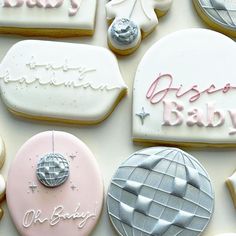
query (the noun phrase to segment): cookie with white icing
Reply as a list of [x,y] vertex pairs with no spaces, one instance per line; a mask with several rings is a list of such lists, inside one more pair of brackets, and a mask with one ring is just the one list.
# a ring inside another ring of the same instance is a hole
[[193,0],[193,2],[198,13],[203,20],[209,25],[216,30],[228,35],[235,37],[236,37],[236,1],[234,0]]
[[151,0],[147,1],[139,0],[111,0],[106,4],[107,19],[111,25],[108,30],[108,44],[111,49],[118,54],[125,55],[129,54],[133,52],[138,48],[140,44],[142,39],[152,32],[158,24],[158,18],[166,13],[169,9],[173,0]]
[[68,133],[57,131],[47,131],[36,135],[29,139],[19,150],[9,170],[6,194],[9,211],[13,221],[18,231],[21,236],[39,236],[43,235],[48,236],[65,236],[65,234],[72,236],[89,236],[98,221],[102,209],[103,201],[103,182],[99,168],[95,158],[87,146],[76,137]]
[[95,21],[97,0],[0,0],[0,33],[14,34],[18,34],[30,36],[40,35],[44,36],[61,37],[69,36],[92,35],[95,27]]
[[217,147],[226,146],[235,146],[236,140],[236,105],[234,101],[236,100],[236,70],[234,70],[236,58],[236,43],[224,35],[210,30],[200,29],[189,29],[173,33],[160,40],[149,49],[138,66],[133,89],[133,137],[134,141],[143,142],[154,142],[156,143],[195,146],[213,146]]
[[234,233],[224,233],[226,234],[221,234],[215,236],[236,236],[236,234]]
[[75,123],[86,124],[95,124],[100,122],[107,118],[124,95],[126,94],[127,88],[123,80],[115,57],[109,50],[99,47],[86,45],[44,41],[25,40],[15,44],[9,51],[3,60],[0,65],[0,85],[2,98],[9,110],[15,114],[29,118],[52,120]]
[[125,236],[142,235],[151,236],[156,235],[160,236],[187,235],[195,236],[200,235],[207,225],[213,213],[214,201],[214,195],[211,183],[208,174],[198,161],[193,157],[187,153],[179,149],[162,147],[154,147],[152,148],[144,149],[136,152],[121,164],[113,177],[108,191],[107,202],[108,212],[112,223],[120,235]]

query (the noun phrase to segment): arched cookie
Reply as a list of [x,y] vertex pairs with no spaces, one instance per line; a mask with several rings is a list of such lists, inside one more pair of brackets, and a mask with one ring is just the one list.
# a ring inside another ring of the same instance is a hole
[[13,0],[0,0],[0,33],[13,34],[17,34],[29,36],[41,36],[62,37],[86,35],[92,35],[94,31],[95,25],[96,10],[97,0]]
[[29,118],[33,118],[43,120],[50,120],[67,122],[85,124],[95,124],[100,122],[109,116],[122,97],[126,94],[127,88],[121,76],[116,58],[110,51],[100,47],[86,45],[56,42],[32,40],[26,40],[15,44],[9,51],[3,60],[0,65],[0,85],[2,98],[9,110],[15,114]]

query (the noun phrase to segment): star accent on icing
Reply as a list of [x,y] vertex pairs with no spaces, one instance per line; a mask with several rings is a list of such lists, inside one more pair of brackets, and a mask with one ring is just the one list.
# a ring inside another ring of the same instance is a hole
[[78,188],[76,187],[78,186],[73,185],[72,184],[71,188],[73,191]]
[[150,116],[150,113],[146,113],[144,107],[142,107],[142,111],[140,113],[136,113],[136,117],[137,115],[140,119],[143,126],[144,123],[144,119],[145,120],[147,116]]
[[69,156],[73,161],[75,157],[76,159],[76,155],[73,155],[73,154]]
[[31,188],[32,193],[34,193],[38,186],[33,182],[31,182],[31,184],[29,186],[30,190]]
[[226,183],[231,195],[235,208],[236,208],[236,172],[235,170],[234,174],[227,179]]

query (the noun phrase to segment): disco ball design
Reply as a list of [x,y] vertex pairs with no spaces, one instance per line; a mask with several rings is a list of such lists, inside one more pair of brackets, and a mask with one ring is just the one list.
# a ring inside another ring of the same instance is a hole
[[40,182],[47,187],[56,187],[62,184],[68,179],[69,175],[69,165],[67,161],[61,154],[56,154],[52,153],[46,155],[41,158],[37,166],[37,177]]
[[236,1],[234,0],[230,1],[226,0],[197,0],[200,6],[204,11],[214,22],[223,26],[224,27],[229,28],[233,30],[236,30]]
[[142,150],[135,153],[126,160],[118,169],[113,177],[108,191],[107,204],[109,216],[116,230],[123,236],[172,236],[176,235],[181,236],[195,236],[200,235],[207,225],[213,213],[214,201],[214,195],[211,183],[207,173],[198,161],[188,154],[179,149],[175,148],[156,147]]
[[111,34],[111,38],[117,43],[121,45],[129,45],[133,43],[137,38],[139,33],[139,29],[137,25],[132,21],[128,19],[124,18],[116,20],[115,20],[111,27],[110,34]]

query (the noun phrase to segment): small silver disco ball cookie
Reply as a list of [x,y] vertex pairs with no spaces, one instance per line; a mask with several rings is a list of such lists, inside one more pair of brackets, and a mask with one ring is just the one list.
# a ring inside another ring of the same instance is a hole
[[68,161],[60,154],[56,154],[52,153],[46,155],[41,158],[37,166],[37,177],[40,182],[47,187],[56,187],[62,184],[68,179],[69,175],[69,166]]
[[195,236],[200,235],[207,225],[213,213],[214,201],[214,195],[211,183],[207,173],[198,161],[186,152],[176,148],[158,147],[154,147],[139,151],[130,156],[118,169],[112,179],[108,192],[107,203],[109,216],[116,230],[123,236],[145,235],[146,236],[171,236],[175,235],[188,236]]
[[110,27],[109,32],[109,37],[111,41],[114,46],[116,45],[125,46],[132,45],[132,47],[136,45],[136,42],[138,42],[139,32],[139,28],[134,22],[130,20],[125,18],[121,18],[114,21]]

